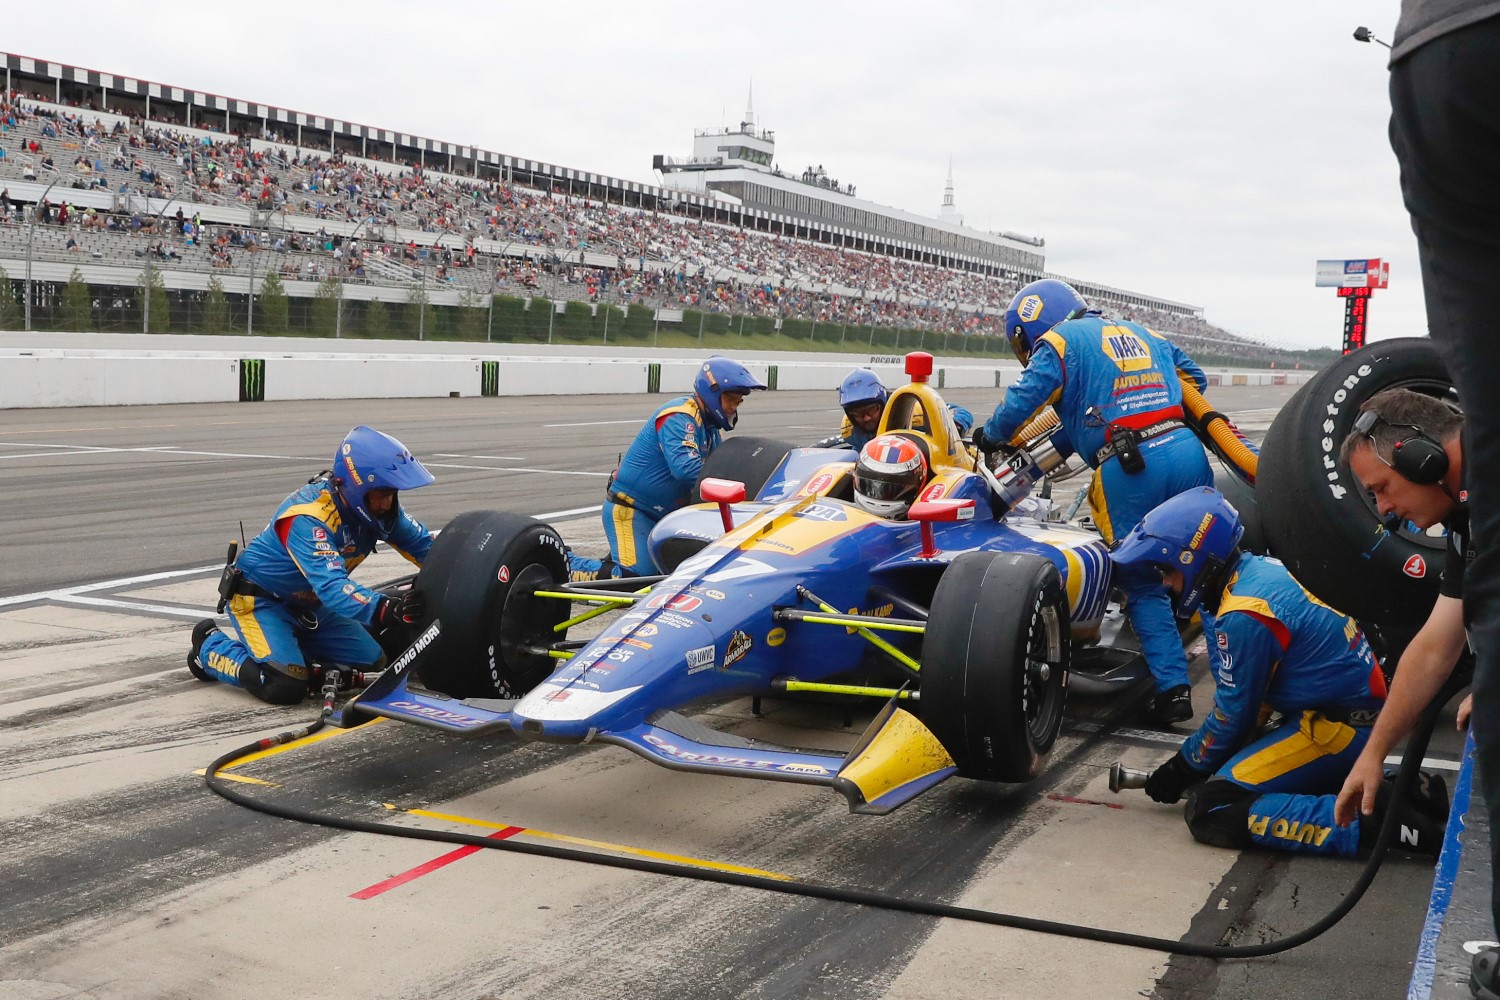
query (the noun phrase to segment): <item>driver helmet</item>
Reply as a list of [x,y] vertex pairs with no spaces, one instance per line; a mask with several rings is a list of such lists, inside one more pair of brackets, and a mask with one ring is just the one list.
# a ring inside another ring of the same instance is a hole
[[702,365],[694,381],[694,392],[702,406],[707,422],[723,431],[731,430],[737,422],[737,413],[726,412],[722,398],[724,393],[731,392],[743,395],[755,390],[764,390],[768,387],[761,382],[742,363],[720,356],[714,356]]
[[368,493],[375,489],[414,489],[431,484],[435,478],[398,439],[361,424],[350,431],[343,440],[334,458],[331,482],[344,507],[384,541],[394,529],[399,515],[399,495],[384,518],[375,516],[367,506]]
[[1023,365],[1027,364],[1036,342],[1046,333],[1059,323],[1085,315],[1088,310],[1087,304],[1075,289],[1063,281],[1049,278],[1032,282],[1020,289],[1012,299],[1005,316],[1005,331],[1014,354]]
[[856,504],[866,511],[881,517],[896,519],[904,516],[928,479],[929,465],[924,449],[912,438],[896,434],[885,434],[872,439],[862,448],[853,473],[853,493]]
[[1151,510],[1110,553],[1111,559],[1119,566],[1145,565],[1163,569],[1178,569],[1183,575],[1182,592],[1172,598],[1179,618],[1190,618],[1199,607],[1206,593],[1221,582],[1224,569],[1231,564],[1244,530],[1236,510],[1218,490],[1211,487],[1200,487],[1179,494]]

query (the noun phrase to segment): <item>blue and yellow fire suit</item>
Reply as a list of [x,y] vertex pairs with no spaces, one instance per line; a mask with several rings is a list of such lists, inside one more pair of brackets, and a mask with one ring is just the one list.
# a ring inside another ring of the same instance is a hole
[[[653,414],[643,426],[624,455],[607,488],[601,516],[612,559],[620,568],[639,575],[650,575],[658,572],[646,544],[653,525],[668,513],[687,505],[706,458],[721,441],[720,431],[706,421],[696,395],[690,395],[672,400]],[[574,570],[579,569],[580,559],[572,559]]]
[[[300,488],[282,503],[266,528],[248,543],[236,562],[244,581],[227,606],[235,635],[212,632],[201,646],[200,664],[220,681],[261,691],[278,679],[264,674],[265,668],[302,683],[310,679],[308,660],[360,669],[375,666],[382,657],[382,649],[365,627],[372,621],[381,596],[348,576],[376,547],[376,535],[357,518],[351,516],[326,481],[319,479]],[[387,543],[411,562],[421,565],[432,545],[432,534],[400,507]]]
[[[861,430],[845,415],[838,435],[856,452],[861,451],[865,445],[877,435]],[[949,403],[947,405],[955,424],[961,435],[966,437],[973,427],[974,419],[972,412],[957,404]],[[912,430],[926,431],[925,419],[919,413],[912,421]]]
[[[1179,751],[1192,769],[1214,776],[1190,792],[1185,817],[1196,838],[1226,846],[1249,843],[1283,850],[1353,856],[1359,848],[1359,821],[1342,829],[1333,822],[1336,795],[1361,751],[1387,692],[1384,674],[1356,620],[1325,605],[1304,590],[1278,560],[1245,553],[1229,571],[1229,579],[1217,608],[1211,640],[1223,654],[1217,673],[1213,711]],[[1285,720],[1264,736],[1253,736],[1263,717],[1275,710]]]
[[[1207,381],[1200,367],[1180,349],[1141,325],[1092,315],[1058,324],[1038,340],[1026,368],[986,424],[983,432],[992,441],[1010,441],[1017,431],[1049,405],[1055,406],[1068,442],[1095,471],[1088,495],[1096,523],[1107,545],[1128,533],[1150,510],[1179,493],[1214,481],[1204,450],[1183,419],[1180,371],[1203,388]],[[1168,595],[1153,567],[1141,566],[1117,568],[1131,622],[1160,691],[1189,684],[1188,665]],[[1127,474],[1117,455],[1100,455],[1119,427],[1151,435],[1139,444],[1146,468]],[[1217,652],[1210,646],[1210,662],[1217,670]]]

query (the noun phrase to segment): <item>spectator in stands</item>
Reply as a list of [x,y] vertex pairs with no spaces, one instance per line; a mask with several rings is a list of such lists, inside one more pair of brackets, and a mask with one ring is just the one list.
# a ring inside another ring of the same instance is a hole
[[413,590],[400,599],[379,594],[350,579],[350,572],[383,542],[420,567],[432,545],[432,534],[401,507],[398,491],[421,488],[435,479],[399,440],[363,425],[348,432],[334,457],[334,468],[296,490],[279,506],[268,527],[248,544],[232,570],[229,603],[231,634],[217,630],[215,619],[205,618],[194,627],[187,664],[194,677],[245,688],[261,700],[275,704],[295,704],[322,686],[322,673],[311,668],[310,661],[361,671],[379,669],[385,660],[381,648],[368,629],[417,620],[423,612],[421,595]]
[[[1126,535],[1151,508],[1186,490],[1211,484],[1214,479],[1202,446],[1183,418],[1181,376],[1205,388],[1207,380],[1199,366],[1181,350],[1142,326],[1093,313],[1071,285],[1045,278],[1022,288],[1011,302],[1005,321],[1012,349],[1026,369],[984,426],[974,434],[974,445],[986,453],[1007,449],[1020,429],[1054,403],[1068,442],[1095,471],[1088,494],[1095,523],[1107,545]],[[1122,567],[1120,574],[1127,610],[1158,690],[1145,712],[1147,720],[1162,726],[1192,718],[1188,663],[1167,593],[1158,575],[1146,567]],[[1218,649],[1209,644],[1210,665],[1218,668]],[[1205,633],[1213,626],[1207,613],[1203,615]]]
[[695,377],[693,393],[674,399],[656,411],[641,429],[608,481],[601,515],[610,553],[604,561],[570,554],[570,569],[574,581],[634,575],[651,575],[658,572],[646,545],[650,530],[663,516],[688,504],[706,458],[720,443],[721,435],[736,426],[739,406],[751,391],[767,389],[743,364],[717,355],[703,364]]

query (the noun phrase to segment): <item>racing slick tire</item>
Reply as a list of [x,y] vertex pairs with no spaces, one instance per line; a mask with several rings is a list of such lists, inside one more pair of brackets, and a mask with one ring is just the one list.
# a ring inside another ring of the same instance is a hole
[[472,511],[457,516],[438,535],[414,585],[425,597],[426,613],[418,629],[426,628],[435,617],[441,622],[441,636],[422,656],[416,668],[424,686],[452,697],[516,698],[549,676],[556,662],[543,651],[562,636],[552,630],[570,614],[568,601],[534,597],[535,590],[549,588],[569,579],[565,543],[551,526],[524,515],[497,511]]
[[1381,390],[1403,387],[1457,402],[1444,364],[1435,345],[1425,337],[1380,341],[1341,357],[1302,387],[1275,418],[1264,439],[1256,487],[1262,529],[1270,548],[1304,587],[1330,606],[1363,621],[1402,630],[1424,622],[1437,596],[1444,544],[1442,535],[1401,528],[1394,536],[1384,532],[1375,504],[1337,455],[1363,403]]
[[933,598],[922,648],[920,706],[922,721],[943,744],[963,777],[987,781],[1024,782],[1041,775],[1061,727],[1071,653],[1068,598],[1058,569],[1049,559],[1029,553],[971,552],[959,556],[942,575]]
[[693,493],[694,503],[702,502],[699,484],[707,477],[744,482],[747,498],[754,499],[789,452],[796,446],[782,440],[752,436],[734,436],[723,441],[706,458]]

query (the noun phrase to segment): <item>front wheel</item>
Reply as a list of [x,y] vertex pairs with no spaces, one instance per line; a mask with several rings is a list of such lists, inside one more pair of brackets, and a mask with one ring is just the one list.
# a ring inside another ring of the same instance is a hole
[[453,697],[519,697],[550,675],[555,664],[546,649],[563,636],[553,629],[568,617],[571,605],[564,600],[535,597],[535,592],[553,587],[568,579],[566,548],[553,527],[524,515],[497,511],[476,511],[459,515],[438,535],[414,585],[426,598],[426,615],[418,630],[435,618],[441,621],[441,637],[424,655],[418,669],[424,686]]
[[923,644],[921,667],[921,718],[948,751],[962,776],[987,781],[1024,782],[1041,775],[1061,727],[1071,655],[1069,605],[1059,570],[1049,559],[1028,553],[973,552],[959,556],[944,573],[934,595]]

